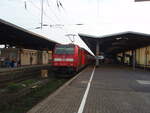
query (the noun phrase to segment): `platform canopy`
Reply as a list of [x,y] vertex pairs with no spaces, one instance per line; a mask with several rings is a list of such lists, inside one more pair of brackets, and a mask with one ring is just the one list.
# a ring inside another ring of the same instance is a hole
[[8,22],[1,19],[0,20],[0,42],[1,46],[3,44],[9,44],[11,46],[22,47],[20,48],[34,49],[39,50],[50,49],[50,50],[54,48],[54,46],[57,42],[50,40],[45,37],[39,35],[24,29]]
[[107,54],[115,55],[115,54],[129,50],[133,50],[137,48],[144,47],[150,45],[150,34],[147,34],[135,32],[127,31],[129,32],[125,32],[113,34],[100,36],[95,36],[83,34],[79,34],[79,35],[81,38],[87,45],[92,51],[95,55],[96,53],[96,45],[98,41],[99,43],[99,51],[104,53]]

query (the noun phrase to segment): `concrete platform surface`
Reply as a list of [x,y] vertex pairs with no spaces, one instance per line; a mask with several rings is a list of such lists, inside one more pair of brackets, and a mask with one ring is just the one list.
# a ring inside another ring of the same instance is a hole
[[87,68],[82,72],[71,82],[52,95],[51,95],[31,109],[28,113],[150,113],[150,72],[145,72],[141,70],[137,69],[134,72],[131,68],[120,66],[116,66],[109,65],[105,66],[101,66],[95,69],[93,76],[91,76],[93,71],[94,67],[89,67]]

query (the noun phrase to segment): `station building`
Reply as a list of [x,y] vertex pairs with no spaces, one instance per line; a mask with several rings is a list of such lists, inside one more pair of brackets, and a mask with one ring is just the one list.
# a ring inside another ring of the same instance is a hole
[[5,65],[7,65],[6,63],[14,61],[13,62],[17,63],[17,66],[22,66],[42,64],[48,64],[51,62],[52,58],[52,51],[54,47],[57,42],[50,40],[44,37],[29,31],[15,25],[0,19],[0,45],[4,47],[0,49],[0,66],[3,67],[8,67]]

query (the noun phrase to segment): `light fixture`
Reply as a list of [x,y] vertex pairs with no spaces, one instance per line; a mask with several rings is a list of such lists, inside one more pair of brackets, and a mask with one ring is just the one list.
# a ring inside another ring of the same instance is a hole
[[122,38],[123,37],[120,37],[116,38],[116,40],[121,40]]

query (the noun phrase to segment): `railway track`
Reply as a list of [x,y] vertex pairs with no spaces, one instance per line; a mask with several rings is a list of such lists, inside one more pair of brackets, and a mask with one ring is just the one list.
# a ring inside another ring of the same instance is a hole
[[[19,77],[11,80],[2,80],[1,78],[0,82],[1,80],[0,84],[0,88],[5,88],[6,87],[11,83],[19,83],[26,80],[30,80],[34,79],[39,80],[42,78],[38,75],[34,75],[34,72],[33,74],[26,76]],[[78,73],[71,74],[71,75],[60,73],[54,73],[54,75],[53,76],[57,79],[62,79],[63,78],[68,79],[76,75]]]
[[35,77],[31,76],[26,76],[12,80],[2,81],[0,84],[0,88],[5,88],[6,87],[11,83],[18,83],[26,80],[35,79]]

